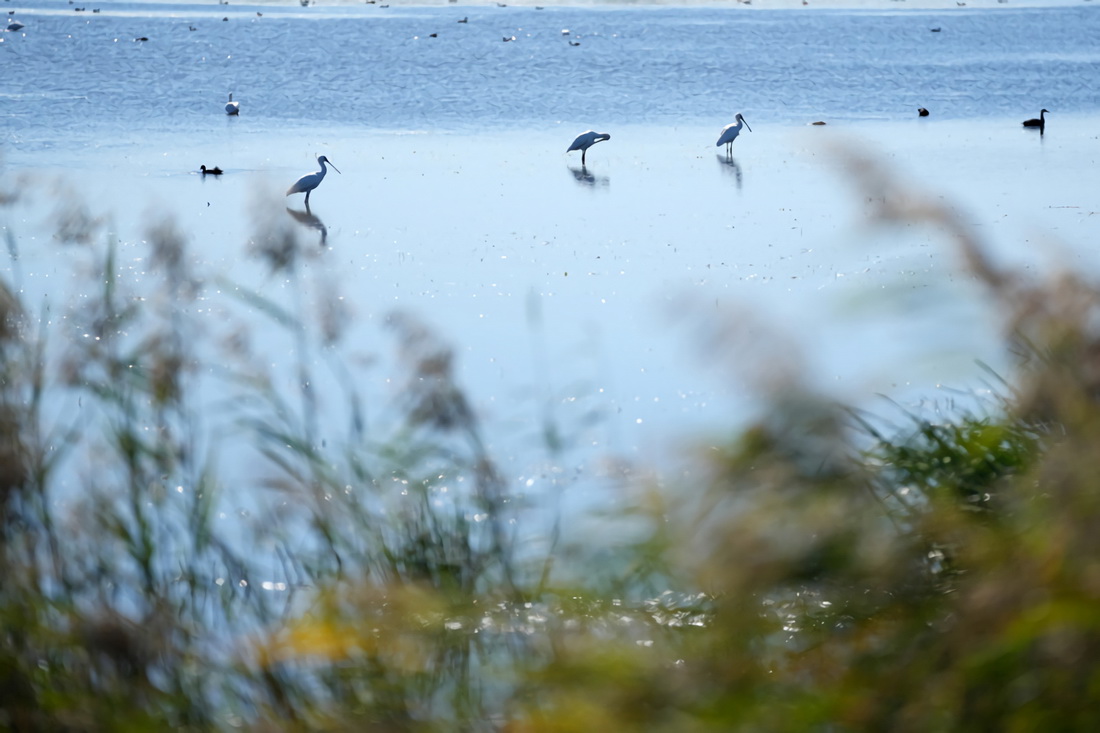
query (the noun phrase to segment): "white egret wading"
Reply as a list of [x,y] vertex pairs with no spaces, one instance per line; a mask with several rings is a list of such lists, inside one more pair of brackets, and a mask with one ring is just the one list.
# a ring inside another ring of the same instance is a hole
[[231,116],[235,116],[239,115],[239,103],[234,101],[233,100],[233,94],[229,92],[229,101],[225,106],[225,110],[226,114]]
[[724,144],[727,146],[727,154],[732,156],[732,144],[739,134],[743,126],[747,127],[751,133],[751,127],[748,126],[742,115],[738,113],[735,118],[736,122],[724,127],[718,140],[715,146],[720,146]]
[[286,195],[304,192],[306,194],[305,199],[305,203],[308,208],[310,192],[319,186],[326,174],[327,170],[326,164],[331,165],[336,172],[341,173],[327,157],[322,155],[317,158],[318,162],[322,168],[319,171],[303,176],[296,181],[287,191]]
[[567,152],[578,150],[582,150],[582,166],[586,165],[586,152],[590,147],[598,142],[611,139],[611,135],[607,133],[600,133],[590,130],[579,135],[567,150]]

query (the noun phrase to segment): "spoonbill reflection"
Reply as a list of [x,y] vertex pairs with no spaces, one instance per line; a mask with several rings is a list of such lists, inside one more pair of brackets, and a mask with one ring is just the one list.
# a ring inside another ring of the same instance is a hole
[[716,157],[722,168],[724,170],[734,176],[738,190],[742,189],[743,179],[743,174],[740,166],[732,156],[721,157],[720,155]]
[[751,133],[751,127],[748,126],[741,113],[738,113],[735,118],[736,122],[724,127],[718,140],[715,146],[720,146],[724,144],[727,146],[727,155],[732,155],[732,144],[738,136],[743,126],[747,127]]
[[326,164],[331,165],[336,172],[341,173],[332,162],[322,155],[317,158],[318,162],[322,168],[319,171],[303,176],[296,181],[287,191],[286,196],[296,193],[306,192],[305,203],[308,208],[310,192],[319,186],[326,174],[327,170]]
[[231,116],[235,116],[239,115],[239,103],[234,101],[233,100],[233,94],[229,92],[229,100],[225,106],[225,110],[226,114]]
[[310,229],[320,232],[320,246],[325,247],[327,240],[327,228],[321,219],[309,212],[302,212],[291,209],[288,206],[287,211],[297,222]]
[[590,147],[598,142],[611,139],[611,135],[607,133],[600,133],[590,130],[579,135],[567,150],[567,152],[578,150],[582,150],[582,167],[586,162],[586,152]]
[[1025,127],[1039,128],[1041,132],[1045,130],[1045,114],[1049,112],[1045,108],[1041,110],[1040,117],[1026,120],[1021,124]]

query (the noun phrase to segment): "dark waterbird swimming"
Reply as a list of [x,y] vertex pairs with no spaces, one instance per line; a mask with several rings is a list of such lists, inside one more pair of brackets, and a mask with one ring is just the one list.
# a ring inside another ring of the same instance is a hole
[[211,168],[207,168],[207,166],[203,165],[199,167],[202,175],[213,175],[218,176],[223,174],[223,170],[216,166]]
[[1041,132],[1045,129],[1045,114],[1049,112],[1046,108],[1041,110],[1040,118],[1034,118],[1023,121],[1022,125],[1025,127],[1034,128],[1039,128]]

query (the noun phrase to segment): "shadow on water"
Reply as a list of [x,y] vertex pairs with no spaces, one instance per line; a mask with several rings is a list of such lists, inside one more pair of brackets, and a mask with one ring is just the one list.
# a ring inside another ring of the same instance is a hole
[[725,155],[717,155],[716,157],[722,169],[733,176],[738,190],[741,190],[743,183],[742,169],[735,159],[731,156]]
[[569,170],[577,182],[588,187],[609,187],[610,183],[610,177],[605,175],[597,176],[589,172],[586,166],[579,167],[569,166]]
[[285,209],[298,223],[309,229],[315,230],[320,232],[320,238],[319,245],[323,247],[327,241],[327,228],[321,219],[312,213],[307,202],[305,211],[294,210],[288,207]]

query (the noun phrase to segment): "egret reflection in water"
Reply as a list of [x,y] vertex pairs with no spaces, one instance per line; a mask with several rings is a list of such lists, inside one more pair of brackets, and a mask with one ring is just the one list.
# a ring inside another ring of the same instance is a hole
[[742,170],[739,164],[732,156],[726,155],[717,155],[716,157],[722,169],[728,173],[734,176],[738,191],[742,188],[743,181]]
[[610,179],[608,175],[602,175],[596,176],[589,171],[585,165],[580,167],[570,166],[567,168],[572,174],[575,180],[582,185],[590,187],[609,187],[610,183]]
[[312,213],[307,202],[306,207],[306,211],[300,211],[287,207],[286,210],[298,223],[309,229],[319,231],[321,235],[319,245],[325,247],[327,240],[327,228],[321,219]]

